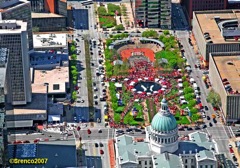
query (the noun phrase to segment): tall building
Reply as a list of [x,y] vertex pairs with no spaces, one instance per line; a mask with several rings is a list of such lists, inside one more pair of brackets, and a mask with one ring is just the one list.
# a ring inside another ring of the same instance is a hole
[[135,21],[137,25],[141,27],[158,28],[167,29],[171,29],[171,0],[159,0],[161,1],[155,0],[136,0],[135,5]]
[[0,23],[0,48],[6,48],[8,53],[8,58],[6,80],[7,103],[11,103],[13,105],[23,105],[28,103],[26,102],[31,102],[31,90],[30,71],[29,64],[28,45],[28,40],[27,36],[28,34],[27,27],[27,23],[22,21],[10,20],[2,20]]
[[196,11],[216,10],[222,10],[227,8],[227,6],[228,0],[181,0],[181,5],[184,7],[189,23],[191,23],[191,19],[193,18],[193,12]]
[[0,20],[21,20],[25,22],[27,22],[28,40],[29,47],[28,45],[29,50],[32,50],[33,48],[33,42],[32,27],[31,8],[30,2],[29,2],[25,0],[0,0]]
[[132,167],[136,168],[140,167],[149,168],[200,168],[206,167],[211,168],[218,168],[216,154],[218,154],[218,148],[216,143],[210,136],[205,133],[201,132],[193,132],[188,135],[188,140],[180,139],[178,135],[178,126],[176,120],[172,114],[171,114],[167,104],[167,102],[164,98],[161,102],[161,107],[157,114],[154,117],[152,121],[150,126],[146,127],[146,139],[141,141],[138,139],[128,135],[124,135],[116,137],[115,145],[116,157],[116,168],[127,168]]
[[7,140],[7,131],[5,119],[6,110],[5,109],[5,94],[4,90],[6,73],[7,64],[8,50],[5,48],[0,48],[0,167],[4,167],[4,166],[6,163],[7,158],[6,158]]

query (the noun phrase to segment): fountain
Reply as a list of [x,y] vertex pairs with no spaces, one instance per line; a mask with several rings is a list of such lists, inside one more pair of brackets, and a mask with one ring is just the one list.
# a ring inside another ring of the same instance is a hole
[[157,91],[161,89],[162,88],[160,84],[154,82],[148,81],[141,81],[137,83],[136,84],[134,87],[136,90],[137,91],[145,92],[154,93],[152,92]]

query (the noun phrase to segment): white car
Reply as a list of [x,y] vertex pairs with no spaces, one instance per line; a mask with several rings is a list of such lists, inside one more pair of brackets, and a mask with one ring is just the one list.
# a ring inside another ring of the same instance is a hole
[[206,115],[202,115],[203,118],[206,118]]
[[230,144],[227,145],[229,146],[227,147],[232,148],[232,145]]

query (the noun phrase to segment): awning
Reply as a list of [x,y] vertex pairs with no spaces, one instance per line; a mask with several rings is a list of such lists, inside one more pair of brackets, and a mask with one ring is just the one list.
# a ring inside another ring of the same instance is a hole
[[33,125],[33,120],[22,120],[20,121],[8,121],[6,122],[7,128],[15,128],[28,127],[32,127]]
[[61,118],[60,115],[48,115],[48,122],[59,121],[60,121]]

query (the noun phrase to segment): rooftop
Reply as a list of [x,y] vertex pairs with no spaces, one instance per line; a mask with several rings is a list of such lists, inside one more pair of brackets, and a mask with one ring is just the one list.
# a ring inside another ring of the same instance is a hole
[[0,3],[0,12],[3,12],[8,10],[9,9],[20,6],[25,3],[31,3],[25,0],[10,0],[12,1],[6,0],[1,0]]
[[46,114],[47,110],[47,96],[46,92],[47,92],[46,86],[42,85],[32,85],[32,102],[26,105],[20,106],[14,106],[14,107],[8,104],[6,106],[6,115],[20,115],[37,114]]
[[202,151],[200,151],[197,156],[196,158],[198,161],[208,159],[212,160],[216,160],[216,158],[214,154],[213,153],[213,152],[206,150]]
[[153,157],[154,162],[152,163],[156,165],[156,167],[160,166],[161,168],[165,168],[182,167],[182,164],[179,158],[179,156],[172,154],[166,153],[161,154],[156,156],[153,156]]
[[52,13],[34,13],[32,12],[31,14],[33,19],[36,18],[59,18],[64,17],[64,16]]
[[230,85],[234,92],[235,91],[240,91],[240,84],[239,86],[240,78],[240,55],[236,55],[238,56],[213,56],[213,59],[216,66],[218,70],[220,76],[222,80],[225,79],[227,79]]
[[50,34],[33,34],[34,48],[49,48],[53,49],[54,47],[58,47],[65,48],[67,45],[67,35],[62,33],[52,33]]
[[0,26],[1,26],[0,30],[0,34],[6,34],[21,33],[24,31],[27,31],[27,22],[25,22],[17,20],[0,20]]
[[[48,160],[44,166],[47,167],[76,167],[77,160],[76,153],[76,148],[75,144],[70,145],[49,143],[41,143],[41,142],[37,144],[24,144],[12,145],[8,145],[8,149],[9,158],[14,158],[16,157],[21,159],[30,158],[28,157],[35,158],[47,158]],[[31,165],[25,165],[24,164],[24,168],[30,168],[33,166]],[[17,165],[13,167],[19,167],[19,168],[23,167],[23,165]],[[68,153],[68,155],[65,154]],[[16,150],[13,149],[18,149]]]
[[36,86],[43,85],[46,83],[48,83],[48,93],[66,93],[66,83],[70,82],[69,81],[69,72],[68,67],[58,67],[58,68],[50,70],[34,70],[34,84],[32,85],[38,85]]
[[208,11],[194,12],[203,35],[204,33],[208,32],[211,39],[211,40],[214,44],[223,43],[237,43],[239,42],[234,40],[230,40],[226,41],[222,35],[220,31],[220,29],[215,19],[213,18],[219,18],[222,20],[227,20],[240,19],[240,14],[233,10],[226,10],[222,11]]
[[116,138],[116,142],[118,150],[118,155],[121,156],[121,163],[128,162],[137,162],[137,159],[136,155],[139,156],[151,156],[151,152],[150,154],[148,143],[142,142],[135,142],[133,138],[133,137],[127,135],[123,135]]

